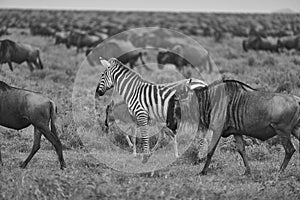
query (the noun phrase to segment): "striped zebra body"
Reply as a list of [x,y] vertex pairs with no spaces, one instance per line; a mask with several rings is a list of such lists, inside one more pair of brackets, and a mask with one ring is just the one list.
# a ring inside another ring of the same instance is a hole
[[[137,125],[140,130],[142,138],[143,144],[143,149],[144,153],[143,163],[147,162],[147,161],[150,156],[149,141],[149,135],[146,127],[149,123],[150,119],[160,122],[166,122],[167,118],[167,114],[169,103],[171,99],[175,94],[178,87],[183,84],[187,82],[187,80],[184,80],[173,83],[165,84],[155,84],[151,82],[145,80],[137,73],[130,69],[114,58],[111,58],[107,64],[107,68],[102,75],[96,91],[100,96],[104,95],[107,89],[114,87],[121,96],[127,105],[130,113],[136,120]],[[203,86],[207,86],[203,81]]]

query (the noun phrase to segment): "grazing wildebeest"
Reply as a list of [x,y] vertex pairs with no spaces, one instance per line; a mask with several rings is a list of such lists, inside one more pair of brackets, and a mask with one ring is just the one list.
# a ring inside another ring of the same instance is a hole
[[284,48],[288,50],[294,49],[296,50],[300,50],[300,35],[295,35],[297,36],[291,36],[281,37],[277,42],[279,50],[280,49],[284,49]]
[[250,49],[257,50],[261,50],[273,52],[278,52],[278,46],[276,41],[272,38],[264,38],[260,36],[250,36],[248,39],[244,40],[243,39],[242,45],[245,52],[246,52]]
[[292,156],[295,151],[295,149],[291,141],[291,134],[300,140],[299,127],[300,129],[300,98],[295,96],[271,92],[258,91],[246,84],[235,80],[224,80],[217,81],[204,88],[196,89],[194,98],[198,98],[199,108],[199,130],[209,130],[213,132],[212,138],[208,149],[206,162],[201,174],[206,174],[214,152],[221,137],[227,137],[233,134],[236,141],[237,149],[243,160],[246,169],[245,174],[251,173],[247,155],[245,153],[245,149],[243,135],[252,137],[264,141],[275,136],[278,137],[285,150],[285,156],[280,168],[280,172],[283,172]]
[[[157,57],[157,62],[160,69],[162,69],[164,64],[171,64],[175,65],[176,69],[184,75],[187,76],[183,73],[185,68],[185,67],[190,66],[200,72],[204,71],[209,72],[209,73],[213,71],[213,64],[210,56],[207,52],[202,49],[198,49],[191,46],[188,46],[184,47],[180,45],[175,45],[172,50],[159,50]],[[190,77],[185,77],[188,78]]]
[[30,71],[34,70],[32,63],[39,69],[43,69],[43,65],[40,56],[40,51],[39,49],[27,44],[17,43],[13,41],[7,39],[3,40],[0,40],[0,64],[8,63],[9,66],[11,71],[13,71],[12,61],[13,62],[20,64],[26,61],[29,67]]
[[[39,150],[40,146],[41,135],[44,135],[51,143],[54,146],[59,159],[61,169],[66,167],[63,156],[62,145],[58,137],[56,128],[55,124],[57,109],[55,104],[52,100],[37,93],[7,85],[5,82],[0,81],[0,125],[11,129],[20,130],[25,128],[33,124],[34,130],[34,137],[33,146],[31,152],[24,162],[20,166],[21,168],[25,168],[34,155]],[[51,131],[49,128],[49,123],[50,121]],[[1,163],[1,157],[0,160]]]

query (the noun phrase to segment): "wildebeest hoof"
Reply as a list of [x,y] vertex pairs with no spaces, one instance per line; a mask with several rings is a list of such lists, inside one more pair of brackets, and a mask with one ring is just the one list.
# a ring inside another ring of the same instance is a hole
[[243,175],[246,176],[251,176],[251,171],[247,170],[246,170]]
[[19,168],[25,169],[27,165],[25,162],[21,162],[19,166],[21,167]]
[[202,176],[207,175],[207,171],[203,171],[203,169],[201,172],[196,175],[198,175]]
[[61,168],[60,166],[61,170],[64,170],[66,168],[66,164],[65,163],[61,164]]

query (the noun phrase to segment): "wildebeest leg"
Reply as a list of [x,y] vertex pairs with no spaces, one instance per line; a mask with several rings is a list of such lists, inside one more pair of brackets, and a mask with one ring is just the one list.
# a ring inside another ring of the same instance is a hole
[[221,137],[221,133],[220,133],[213,131],[213,134],[211,142],[209,145],[207,156],[206,162],[203,168],[203,169],[200,174],[202,175],[206,175],[207,173],[208,168],[210,164],[212,156],[213,156],[214,152],[216,149],[218,143]]
[[285,151],[285,154],[284,159],[280,167],[280,173],[282,173],[285,169],[294,153],[296,151],[291,141],[291,135],[281,131],[276,131],[281,133],[280,134],[280,135],[278,134],[279,137],[282,145]]
[[137,131],[135,127],[136,126],[131,126],[132,137],[133,149],[133,156],[136,157],[137,156],[136,147],[136,142],[137,132],[135,131]]
[[1,148],[0,150],[0,165],[3,166],[2,158],[1,153]]
[[13,67],[11,62],[8,62],[9,67],[11,71],[13,71]]
[[31,72],[34,70],[33,66],[31,62],[27,61],[28,66]]
[[282,173],[284,171],[288,164],[291,158],[295,151],[295,149],[291,141],[291,134],[287,132],[289,131],[284,131],[276,129],[275,129],[278,136],[280,140],[280,141],[283,146],[285,150],[285,156],[283,161],[280,167],[280,173]]
[[241,156],[243,160],[244,164],[246,168],[244,175],[248,175],[252,173],[251,172],[250,166],[248,160],[248,158],[245,151],[245,142],[242,136],[240,135],[234,135],[234,137],[236,141],[236,146],[237,150]]
[[61,167],[61,169],[64,169],[66,166],[63,156],[62,148],[62,144],[59,139],[58,136],[50,131],[48,125],[42,125],[44,126],[39,126],[39,129],[43,134],[51,143],[55,148],[56,152],[58,156]]
[[32,148],[31,152],[24,162],[20,165],[21,168],[25,168],[32,158],[40,148],[41,133],[35,126],[34,128],[34,139]]

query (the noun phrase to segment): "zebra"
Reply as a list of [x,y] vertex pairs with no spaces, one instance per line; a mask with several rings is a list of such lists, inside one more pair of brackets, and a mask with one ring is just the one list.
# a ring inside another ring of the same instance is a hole
[[[114,87],[121,96],[127,105],[131,116],[135,119],[138,128],[141,134],[143,145],[143,154],[142,163],[146,163],[150,159],[151,154],[149,146],[149,136],[147,126],[151,120],[162,122],[167,122],[168,107],[170,102],[174,101],[175,94],[177,90],[181,90],[184,86],[185,90],[194,88],[196,86],[189,87],[185,87],[187,80],[178,81],[173,83],[163,84],[156,84],[142,78],[141,75],[131,69],[119,61],[115,58],[110,58],[108,62],[100,57],[100,61],[106,68],[102,74],[95,93],[102,97],[108,89]],[[173,134],[174,146],[177,146],[176,141],[176,127],[172,127]],[[207,87],[206,83],[197,79],[197,85],[200,87]],[[175,156],[178,157],[178,151],[175,149]],[[191,83],[193,79],[189,79]]]

